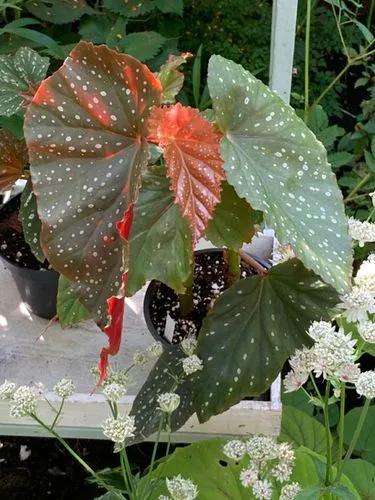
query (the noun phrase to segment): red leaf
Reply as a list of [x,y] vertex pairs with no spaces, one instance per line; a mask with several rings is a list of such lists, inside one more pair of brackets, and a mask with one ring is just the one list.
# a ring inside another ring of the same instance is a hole
[[27,152],[24,140],[18,140],[11,134],[6,131],[1,129],[0,132],[0,192],[9,189],[22,174],[27,161]]
[[81,41],[73,50],[62,66],[51,76],[42,82],[26,114],[24,129],[30,156],[33,186],[38,202],[38,210],[42,223],[41,239],[43,250],[53,268],[67,277],[72,284],[74,293],[102,326],[107,323],[107,299],[118,294],[121,286],[123,243],[115,226],[120,217],[137,198],[141,175],[147,164],[148,152],[146,125],[151,107],[160,103],[161,84],[148,68],[132,57],[118,53],[105,46],[97,46]]
[[[120,347],[123,325],[125,302],[125,292],[127,281],[127,272],[124,272],[122,276],[122,282],[121,295],[117,296],[112,296],[107,299],[107,310],[109,321],[107,325],[102,329],[108,338],[109,346],[102,349],[98,365],[99,371],[99,380],[98,385],[100,385],[106,377],[108,364],[108,359],[109,355],[114,355],[118,353]],[[116,227],[122,239],[127,243],[133,221],[133,204],[131,204],[120,221],[116,223]]]
[[162,108],[153,108],[149,121],[150,140],[161,145],[163,149],[168,175],[171,180],[171,187],[175,194],[175,199],[181,209],[183,214],[188,220],[195,240],[202,236],[213,214],[215,206],[220,200],[221,182],[224,177],[219,147],[220,136],[214,132],[212,124],[201,116],[198,110],[178,104]]

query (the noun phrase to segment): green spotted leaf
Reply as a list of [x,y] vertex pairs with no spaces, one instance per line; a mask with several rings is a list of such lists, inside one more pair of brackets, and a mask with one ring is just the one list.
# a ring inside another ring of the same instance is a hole
[[197,411],[200,421],[205,421],[213,415],[221,412],[246,397],[262,394],[267,390],[280,371],[288,357],[299,347],[311,344],[306,331],[313,320],[330,318],[331,309],[338,303],[338,296],[333,288],[323,283],[313,272],[306,270],[300,261],[293,259],[273,267],[265,276],[254,276],[241,280],[225,291],[216,301],[211,311],[204,321],[198,339],[198,354],[202,358],[204,367],[194,389]]
[[37,208],[36,197],[32,190],[31,180],[28,180],[21,196],[21,201],[19,213],[19,216],[22,223],[23,233],[26,241],[29,245],[35,257],[42,263],[46,260],[42,250],[40,242],[41,222],[38,215]]
[[28,47],[22,47],[13,55],[4,55],[0,56],[0,115],[11,116],[21,109],[22,105],[26,102],[24,98],[28,95],[31,99],[35,90],[40,82],[45,76],[49,65],[49,59],[41,56],[35,51]]
[[195,412],[192,399],[192,386],[195,380],[194,374],[177,385],[176,378],[182,379],[184,375],[181,362],[185,355],[179,347],[174,346],[166,348],[155,364],[148,377],[136,397],[130,414],[135,417],[136,431],[131,443],[142,441],[157,431],[159,427],[162,415],[157,400],[158,395],[168,392],[174,392],[180,395],[180,405],[171,415],[171,419],[170,423],[172,431],[179,429]]
[[[121,286],[124,245],[118,232],[116,225],[137,199],[141,175],[147,164],[148,153],[145,124],[150,108],[160,102],[161,85],[148,68],[131,57],[113,51],[104,46],[97,46],[81,41],[59,69],[49,78],[43,81],[26,113],[24,130],[31,163],[30,169],[42,225],[41,240],[43,251],[54,269],[64,275],[71,281],[74,292],[97,321],[104,325],[107,323],[107,298],[117,294]],[[74,188],[67,191],[68,184]]]
[[118,44],[118,45],[123,52],[132,56],[142,61],[146,61],[156,56],[164,44],[166,39],[159,33],[152,31],[145,31],[143,32],[138,32],[132,33],[124,37]]
[[87,319],[91,317],[87,310],[79,301],[76,296],[68,279],[64,276],[60,274],[58,283],[57,304],[57,316],[62,327],[68,327]]
[[130,262],[127,286],[127,294],[132,295],[144,285],[147,280],[156,279],[164,283],[180,293],[185,291],[184,285],[191,272],[191,268],[193,261],[193,253],[191,235],[187,221],[181,214],[178,207],[174,202],[173,194],[169,188],[169,181],[161,167],[155,167],[143,177],[140,195],[134,210],[134,220],[130,240]]
[[276,231],[276,236],[282,244],[291,244],[297,256],[311,269],[341,292],[346,291],[350,285],[352,252],[342,198],[334,176],[327,161],[327,155],[323,146],[290,107],[276,94],[240,66],[220,56],[212,56],[209,63],[208,84],[218,124],[223,134],[221,149],[228,181],[236,190],[239,196],[245,198],[253,208],[265,212],[265,222]]
[[85,0],[29,0],[25,2],[25,8],[39,19],[56,24],[63,24],[70,23],[80,18],[83,14],[87,13],[94,12],[91,8],[89,8]]
[[225,247],[233,249],[239,249],[243,244],[250,241],[254,233],[254,227],[253,212],[249,204],[244,199],[239,198],[233,187],[225,181],[222,186],[221,198],[220,203],[216,206],[214,214],[208,225],[205,235],[216,247]]

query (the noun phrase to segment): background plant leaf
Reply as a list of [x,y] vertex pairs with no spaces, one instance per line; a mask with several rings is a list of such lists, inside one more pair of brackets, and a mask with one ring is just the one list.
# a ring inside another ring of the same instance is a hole
[[341,292],[347,290],[350,284],[352,253],[342,198],[334,176],[327,162],[325,149],[294,111],[263,84],[240,66],[220,56],[212,56],[209,64],[208,83],[218,124],[224,135],[221,146],[221,152],[224,159],[228,182],[233,185],[240,197],[244,197],[253,208],[264,211],[266,223],[276,231],[276,235],[282,244],[292,244],[296,254],[308,268],[312,269]]
[[144,31],[142,32],[136,32],[126,35],[122,40],[118,42],[118,45],[122,51],[144,62],[156,56],[161,49],[166,39],[161,34],[154,31]]
[[[375,465],[375,406],[370,406],[368,413],[364,422],[362,430],[354,450],[355,455],[370,462]],[[349,411],[345,416],[344,425],[344,441],[347,446],[349,445],[357,425],[362,408],[360,406]]]
[[87,4],[85,0],[29,0],[25,2],[25,8],[35,16],[38,18],[51,23],[58,24],[63,24],[70,23],[80,18],[83,14],[87,13],[94,12]]
[[19,217],[22,223],[23,233],[25,239],[35,257],[42,263],[46,260],[42,250],[40,242],[41,222],[38,215],[37,208],[36,197],[32,190],[31,180],[29,179],[26,184],[21,196],[21,200],[19,212]]
[[155,0],[155,5],[161,12],[166,13],[173,13],[182,16],[183,12],[183,0]]
[[325,454],[326,450],[326,439],[324,426],[311,416],[295,408],[283,405],[282,413],[281,430],[279,438],[282,441],[287,441],[298,446],[304,446],[320,454]]
[[144,285],[147,280],[156,279],[164,283],[179,293],[185,290],[184,284],[191,273],[193,262],[193,252],[191,238],[188,223],[181,215],[178,207],[174,202],[173,195],[169,188],[169,181],[166,177],[164,169],[160,167],[155,167],[143,177],[141,192],[135,208],[133,225],[130,240],[130,261],[127,286],[127,294],[132,295]]
[[[94,317],[103,325],[107,323],[106,299],[117,294],[122,282],[122,255],[123,245],[115,225],[137,198],[141,172],[147,163],[147,145],[144,136],[144,123],[151,107],[160,101],[161,85],[148,68],[132,58],[115,52],[104,46],[97,46],[81,41],[61,68],[41,84],[27,112],[24,129],[30,156],[33,185],[43,226],[41,238],[43,251],[54,269],[67,277],[71,281],[74,292]],[[73,183],[75,188],[67,194],[66,186]],[[138,98],[141,91],[144,98]]]
[[323,283],[313,272],[306,270],[300,261],[293,259],[273,267],[266,276],[254,276],[241,280],[223,293],[216,301],[211,311],[204,320],[198,339],[198,353],[203,361],[204,368],[194,388],[198,416],[201,421],[205,421],[213,415],[221,412],[248,396],[258,395],[265,392],[280,371],[287,358],[299,347],[310,344],[310,340],[306,333],[307,328],[313,320],[329,318],[331,310],[339,300],[333,288]]
[[103,6],[107,9],[117,14],[123,15],[127,17],[137,17],[141,15],[146,14],[154,10],[155,6],[154,0],[128,0],[125,2],[122,0],[103,0]]
[[60,274],[59,278],[57,298],[57,314],[59,322],[62,327],[68,327],[85,320],[90,319],[90,314],[85,307],[81,304],[76,296],[68,279],[64,276]]
[[371,463],[361,459],[350,459],[344,466],[343,471],[346,476],[350,479],[355,487],[359,493],[362,500],[375,500],[375,466]]
[[222,184],[221,201],[216,205],[213,217],[209,222],[205,235],[216,247],[225,247],[233,249],[239,249],[245,243],[249,242],[254,234],[254,224],[253,211],[245,199],[239,198],[233,187],[225,181]]

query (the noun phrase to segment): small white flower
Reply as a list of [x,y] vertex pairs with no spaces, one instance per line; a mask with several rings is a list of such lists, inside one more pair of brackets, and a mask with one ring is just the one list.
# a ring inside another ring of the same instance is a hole
[[363,339],[364,340],[369,343],[375,343],[375,322],[368,320],[367,321],[363,321],[358,324],[358,331],[360,335]]
[[5,380],[0,386],[0,400],[10,399],[15,391],[16,389],[16,384],[12,382]]
[[123,444],[126,438],[134,436],[135,426],[135,418],[131,416],[125,415],[127,416],[118,416],[116,419],[112,416],[107,417],[102,426],[103,430],[103,434],[114,442],[118,444]]
[[245,443],[239,440],[231,440],[225,444],[223,448],[223,452],[227,457],[236,461],[240,461],[243,458],[247,451],[247,447],[246,447]]
[[278,445],[278,457],[280,461],[289,465],[293,466],[295,459],[295,455],[294,451],[292,447],[289,443],[283,442]]
[[301,486],[296,482],[292,482],[292,483],[285,485],[281,490],[280,499],[278,500],[294,500],[297,496],[298,494],[301,490]]
[[197,355],[193,354],[193,355],[183,359],[182,363],[183,367],[183,369],[186,375],[190,375],[194,373],[203,369],[203,365],[202,361]]
[[371,254],[361,265],[354,280],[355,284],[362,289],[375,294],[375,254]]
[[361,396],[365,396],[367,399],[371,399],[375,398],[375,371],[365,371],[360,374],[357,381],[355,385],[357,393]]
[[72,380],[63,378],[54,386],[53,391],[58,397],[63,398],[67,398],[73,395],[76,389],[74,384]]
[[166,481],[168,491],[174,500],[195,500],[198,495],[198,488],[190,479],[186,479],[179,475],[169,479],[168,477]]
[[295,258],[295,254],[293,248],[289,245],[282,245],[278,242],[277,242],[274,249],[272,257],[273,263],[275,265],[279,264],[291,259]]
[[104,386],[103,391],[103,393],[109,401],[113,402],[117,402],[125,395],[127,390],[126,387],[115,382],[109,384]]
[[160,495],[158,498],[158,500],[171,500],[171,497],[164,495]]
[[143,366],[147,364],[149,360],[149,359],[146,353],[141,351],[136,351],[133,356],[133,361],[135,365],[139,366]]
[[278,457],[278,446],[274,438],[268,436],[258,435],[247,440],[246,444],[247,452],[252,460],[255,462],[259,462],[273,459]]
[[311,350],[312,356],[312,366],[314,373],[318,376],[323,375],[325,377],[337,377],[342,367],[355,361],[355,348],[356,340],[352,339],[351,334],[345,334],[343,330],[334,331],[317,341]]
[[163,347],[161,342],[156,342],[150,345],[149,345],[146,352],[151,356],[149,357],[158,358],[163,352]]
[[180,343],[181,348],[186,355],[189,356],[193,355],[197,347],[197,340],[195,337],[191,336],[186,338]]
[[351,363],[347,363],[349,364],[344,365],[339,369],[338,376],[339,380],[343,382],[354,383],[357,381],[360,374],[361,373],[360,368],[358,364]]
[[365,321],[369,318],[367,313],[375,313],[375,299],[374,295],[370,292],[356,286],[349,292],[349,293],[341,297],[342,302],[337,306],[345,311],[343,313],[349,322]]
[[283,382],[284,384],[284,388],[286,393],[289,392],[293,392],[299,390],[306,382],[308,378],[309,374],[300,372],[295,372],[292,370],[286,374]]
[[267,480],[257,480],[252,486],[252,491],[255,498],[260,500],[265,499],[263,500],[268,500],[272,498],[272,484]]
[[9,412],[11,417],[23,417],[27,416],[36,412],[36,395],[34,391],[30,387],[26,386],[20,386],[13,394],[12,398]]
[[278,482],[283,483],[289,480],[290,477],[292,473],[292,467],[288,464],[284,462],[281,462],[278,464],[272,469],[271,474],[275,477]]
[[258,479],[259,470],[258,469],[254,464],[251,464],[249,468],[243,469],[242,470],[240,474],[240,480],[243,486],[245,487],[249,487],[253,485]]
[[351,217],[348,221],[349,229],[349,234],[351,238],[358,241],[360,247],[363,247],[366,242],[375,242],[375,224],[371,222],[366,221],[362,222]]
[[114,371],[116,370],[109,369],[108,372],[107,377],[103,384],[104,386],[109,385],[113,383],[116,383],[124,387],[127,387],[129,383],[130,379],[130,378],[127,372],[129,370],[125,369],[119,370]]
[[163,412],[170,414],[174,412],[178,407],[180,403],[180,397],[178,394],[174,393],[162,393],[157,397],[157,401],[159,405],[159,409]]
[[307,333],[313,340],[318,341],[322,338],[334,332],[335,331],[335,327],[333,327],[331,323],[324,321],[314,321],[310,326]]

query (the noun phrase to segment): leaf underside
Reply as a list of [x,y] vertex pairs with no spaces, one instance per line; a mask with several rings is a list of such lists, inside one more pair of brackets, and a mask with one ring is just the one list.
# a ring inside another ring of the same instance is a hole
[[194,240],[198,240],[204,233],[216,205],[220,200],[221,184],[224,174],[222,168],[222,161],[219,150],[219,135],[214,132],[212,124],[203,118],[196,109],[185,107],[178,103],[173,106],[153,109],[150,117],[149,128],[151,138],[162,146],[167,170],[167,174],[171,181],[171,188],[175,194],[176,203],[180,206],[182,215],[188,219]]
[[[160,83],[146,67],[131,57],[116,53],[104,46],[95,46],[86,42],[79,42],[59,70],[41,84],[26,114],[25,134],[30,156],[32,180],[42,224],[41,239],[43,250],[53,268],[67,277],[74,292],[93,316],[103,325],[107,324],[106,299],[117,295],[122,281],[122,258],[123,244],[115,225],[137,197],[141,173],[147,164],[147,144],[144,138],[144,123],[152,106],[159,103],[161,91]],[[73,186],[67,194],[67,185]]]
[[0,192],[10,189],[12,186],[22,175],[27,162],[27,153],[25,141],[16,139],[13,135],[4,129],[0,129]]
[[165,175],[165,170],[159,167],[155,167],[143,177],[140,195],[135,207],[133,225],[130,240],[130,261],[127,285],[127,294],[131,296],[144,285],[147,280],[157,279],[181,294],[184,290],[184,284],[190,274],[193,261],[193,255],[190,231],[186,220],[180,213],[178,206],[174,203],[173,195],[169,189],[169,182]]
[[35,51],[28,47],[20,47],[15,54],[0,56],[0,115],[11,116],[21,109],[25,99],[20,94],[21,92],[26,93],[33,92],[32,87],[39,83],[45,77],[49,64],[49,59],[42,57]]
[[209,64],[208,83],[218,124],[224,136],[220,146],[228,181],[236,190],[239,196],[245,198],[253,208],[264,211],[266,223],[276,231],[277,237],[282,244],[292,244],[296,254],[308,268],[312,269],[341,292],[346,291],[350,285],[352,253],[341,194],[327,160],[326,152],[323,146],[290,107],[258,80],[240,66],[220,56],[212,56]]
[[26,184],[21,196],[21,201],[19,213],[19,217],[22,223],[23,233],[25,240],[29,245],[33,254],[42,263],[46,260],[40,244],[41,222],[38,215],[37,208],[36,198],[32,190],[31,180],[29,179]]
[[331,309],[338,303],[338,296],[333,288],[323,283],[313,272],[306,270],[299,260],[293,259],[272,268],[266,276],[254,276],[241,280],[223,293],[217,300],[204,322],[198,338],[198,353],[203,361],[204,368],[198,381],[195,385],[195,404],[200,421],[207,421],[211,416],[223,411],[248,396],[256,396],[264,393],[269,387],[280,371],[287,358],[299,347],[311,344],[306,331],[313,320],[330,318]]

